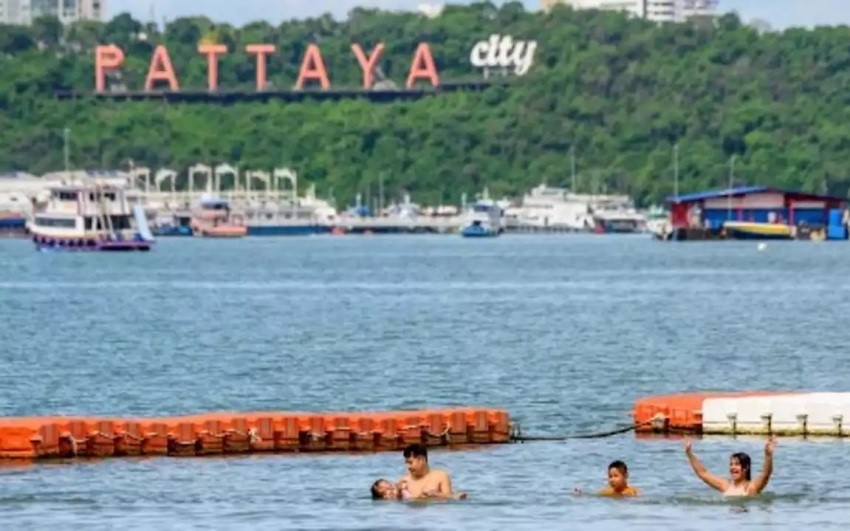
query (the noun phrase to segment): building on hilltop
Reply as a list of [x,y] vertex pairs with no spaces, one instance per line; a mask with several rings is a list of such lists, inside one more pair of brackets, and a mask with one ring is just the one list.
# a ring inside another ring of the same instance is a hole
[[56,16],[64,25],[81,20],[106,20],[107,0],[0,0],[0,23],[22,25],[30,25],[34,19],[43,16]]
[[444,9],[444,5],[440,3],[428,2],[424,2],[419,4],[418,8],[418,12],[423,15],[429,18],[435,18],[439,17],[442,13]]
[[21,12],[24,6],[21,5],[23,0],[0,0],[0,23],[5,24],[16,24],[24,16],[29,17],[28,13],[29,13],[28,7],[26,5],[25,14]]
[[541,0],[541,6],[542,10],[548,10],[557,4],[564,4],[569,5],[575,9],[596,9],[628,12],[631,16],[659,22],[682,22],[694,17],[714,16],[717,10],[718,0]]

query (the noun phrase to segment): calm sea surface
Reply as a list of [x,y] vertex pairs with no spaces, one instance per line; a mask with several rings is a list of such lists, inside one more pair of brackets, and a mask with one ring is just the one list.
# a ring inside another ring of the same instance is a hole
[[[645,395],[694,390],[791,389],[848,391],[847,351],[850,344],[850,246],[846,243],[772,243],[761,253],[754,243],[659,243],[645,237],[511,236],[474,242],[453,236],[246,239],[241,241],[165,240],[150,254],[38,254],[27,241],[0,241],[0,415],[75,414],[104,415],[167,415],[219,410],[364,410],[481,405],[507,408],[526,434],[571,434],[598,431],[629,424],[632,401]],[[606,439],[530,443],[464,452],[432,452],[431,464],[451,470],[456,488],[469,493],[469,501],[423,506],[371,502],[367,488],[377,477],[397,478],[405,471],[401,455],[327,456],[256,456],[247,458],[114,460],[65,464],[0,466],[0,528],[19,529],[71,526],[92,529],[541,529],[715,529],[719,527],[845,529],[850,507],[847,442],[783,439],[777,448],[775,472],[766,497],[743,504],[723,501],[692,475],[678,439],[639,439],[627,434]],[[624,501],[569,496],[575,486],[593,490],[604,486],[607,462],[624,458],[644,498]],[[747,451],[761,469],[764,440],[717,438],[697,441],[694,448],[709,468],[725,475],[730,452]]]

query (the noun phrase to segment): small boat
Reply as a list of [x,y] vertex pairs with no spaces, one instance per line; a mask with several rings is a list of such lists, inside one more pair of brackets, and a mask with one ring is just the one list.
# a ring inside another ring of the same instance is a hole
[[462,227],[459,233],[464,237],[495,237],[501,234],[503,230],[501,219],[502,215],[502,209],[495,203],[491,201],[478,201],[471,206],[467,213]]
[[632,234],[644,232],[646,229],[646,217],[633,208],[612,208],[610,209],[599,209],[594,211],[592,215],[593,223],[593,232],[597,234]]
[[721,226],[727,238],[736,239],[761,240],[775,239],[784,240],[790,240],[795,238],[795,227],[780,223],[748,222],[727,221]]
[[191,213],[181,212],[174,212],[169,216],[164,216],[156,219],[152,231],[156,236],[179,237],[193,236],[192,225],[192,217]]
[[32,218],[33,206],[29,199],[23,194],[19,192],[0,192],[0,238],[5,237],[15,238],[16,237],[26,237],[27,233],[27,222]]
[[147,223],[147,218],[143,208],[139,204],[130,209],[123,188],[98,182],[57,186],[50,189],[50,197],[44,211],[35,215],[29,229],[37,249],[42,251],[57,250],[86,251],[150,251],[155,241]]
[[240,238],[247,235],[247,228],[244,223],[244,217],[240,214],[236,214],[232,212],[228,201],[220,199],[206,199],[201,201],[200,206],[192,215],[192,230],[194,235],[202,237],[215,238]]
[[27,220],[26,216],[23,212],[9,211],[4,211],[0,210],[0,237],[14,237],[24,235],[26,234],[26,230]]

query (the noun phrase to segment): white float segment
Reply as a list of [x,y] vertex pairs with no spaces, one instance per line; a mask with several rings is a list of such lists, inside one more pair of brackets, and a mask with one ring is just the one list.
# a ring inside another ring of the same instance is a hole
[[804,425],[807,434],[839,435],[839,425],[842,434],[850,434],[850,393],[798,393],[790,394],[728,398],[708,398],[703,402],[702,413],[703,433],[729,434],[735,431],[742,434],[767,434],[769,430],[774,433],[791,435],[804,433]]

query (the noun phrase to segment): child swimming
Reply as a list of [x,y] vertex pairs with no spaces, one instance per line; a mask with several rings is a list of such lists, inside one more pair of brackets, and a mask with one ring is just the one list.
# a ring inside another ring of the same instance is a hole
[[371,491],[372,499],[397,500],[406,500],[412,498],[404,482],[401,482],[394,484],[385,479],[378,479],[371,485]]
[[405,481],[403,480],[394,484],[387,480],[382,478],[375,481],[372,485],[370,491],[373,500],[421,500],[446,499],[463,500],[467,499],[466,493],[454,494],[448,497],[432,492],[427,492],[415,497],[411,494]]
[[689,462],[695,473],[701,480],[713,488],[719,491],[725,496],[758,496],[767,485],[773,470],[773,453],[777,442],[775,437],[771,437],[765,445],[765,459],[762,472],[755,480],[751,480],[751,460],[749,455],[741,452],[733,454],[730,458],[729,470],[730,480],[723,479],[708,472],[706,468],[693,453],[691,440],[685,440],[685,451]]
[[599,495],[604,496],[617,496],[632,497],[638,495],[638,489],[628,484],[628,466],[622,461],[618,460],[609,464],[608,469],[608,486],[599,491]]
[[[621,497],[633,497],[638,495],[638,489],[628,484],[628,467],[623,461],[617,460],[609,464],[607,471],[608,479],[608,485],[599,491],[598,495],[602,496]],[[574,491],[574,495],[581,496],[583,492],[578,487]]]

